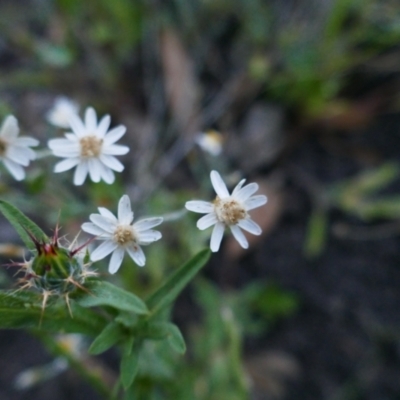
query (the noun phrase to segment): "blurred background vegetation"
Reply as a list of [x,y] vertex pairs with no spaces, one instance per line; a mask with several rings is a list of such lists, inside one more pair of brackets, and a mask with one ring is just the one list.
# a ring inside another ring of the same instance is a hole
[[[166,348],[161,359],[155,356],[156,341],[148,344],[147,365],[140,365],[140,376],[131,398],[144,399],[335,399],[395,399],[394,389],[383,397],[370,397],[359,378],[329,380],[325,377],[307,377],[308,386],[301,384],[302,361],[289,352],[265,353],[269,340],[281,325],[300,320],[307,297],[299,288],[268,274],[268,265],[279,262],[280,253],[267,250],[276,231],[286,226],[279,221],[301,216],[301,224],[295,234],[299,250],[292,258],[287,274],[301,265],[316,266],[326,255],[326,243],[333,237],[345,240],[382,240],[400,233],[399,141],[389,142],[389,150],[376,151],[385,115],[396,116],[400,110],[400,5],[395,0],[167,0],[30,0],[0,2],[0,117],[12,113],[18,118],[22,132],[41,139],[43,158],[31,166],[27,181],[16,185],[5,171],[1,173],[0,194],[50,230],[59,220],[70,241],[90,214],[100,205],[113,209],[122,194],[129,193],[136,215],[154,214],[167,215],[162,240],[148,250],[148,263],[143,271],[126,263],[115,281],[141,295],[146,295],[186,258],[207,244],[209,232],[197,232],[193,215],[182,218],[182,206],[187,199],[212,197],[208,171],[218,169],[233,185],[243,176],[256,180],[270,203],[253,217],[265,229],[262,238],[252,238],[250,255],[246,255],[228,238],[222,250],[173,310],[177,322],[182,324],[188,343],[187,357],[177,357]],[[111,192],[107,185],[87,183],[83,188],[72,186],[70,174],[52,175],[54,160],[46,157],[46,140],[63,134],[48,125],[44,117],[58,95],[64,95],[81,104],[81,110],[91,104],[99,114],[111,113],[113,125],[123,123],[128,129],[124,141],[132,150],[123,160],[126,168]],[[216,157],[197,144],[201,133],[216,130],[222,153]],[[17,240],[6,226],[0,236],[5,261],[17,250],[9,246]],[[305,206],[290,204],[294,188],[302,192]],[[313,158],[302,146],[309,146],[325,156]],[[10,388],[6,398],[24,398],[22,394]],[[12,278],[2,271],[2,286],[11,285]],[[9,374],[25,369],[24,359]],[[254,267],[254,263],[265,266],[263,273]],[[291,387],[298,388],[295,397],[290,397]],[[384,137],[398,137],[395,129]],[[392,342],[399,348],[398,332]],[[12,376],[5,374],[1,380],[9,382]]]

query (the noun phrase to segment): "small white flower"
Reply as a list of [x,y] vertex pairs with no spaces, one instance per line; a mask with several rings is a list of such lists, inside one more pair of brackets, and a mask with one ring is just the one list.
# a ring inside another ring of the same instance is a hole
[[5,119],[0,129],[0,159],[14,178],[19,181],[25,179],[25,172],[23,168],[28,166],[30,162],[36,158],[36,154],[30,147],[39,145],[39,140],[29,137],[18,137],[19,132],[18,121],[14,116],[10,115],[5,118]]
[[257,183],[251,183],[243,187],[245,179],[241,180],[230,195],[225,184],[217,171],[212,171],[210,175],[212,184],[217,196],[213,202],[209,202],[197,200],[186,202],[185,207],[189,210],[194,212],[207,214],[198,220],[197,226],[201,231],[215,225],[211,236],[210,247],[213,252],[218,252],[225,228],[228,225],[234,237],[243,248],[248,248],[248,242],[240,228],[255,235],[261,235],[261,227],[253,221],[249,215],[248,211],[266,204],[268,198],[263,195],[252,196],[257,191],[259,187]]
[[73,132],[66,133],[65,138],[57,139],[53,139],[48,142],[49,147],[55,156],[66,158],[55,165],[54,172],[59,173],[70,169],[76,167],[73,181],[75,185],[82,185],[89,173],[92,182],[98,182],[102,179],[109,184],[113,183],[115,179],[114,171],[121,172],[124,168],[121,162],[114,156],[127,154],[130,147],[115,144],[126,132],[125,126],[120,125],[108,131],[110,123],[110,116],[106,115],[97,124],[97,116],[95,110],[89,106],[85,113],[85,118],[84,122],[76,115],[72,115],[70,119],[70,125]]
[[48,122],[53,125],[57,127],[64,128],[69,128],[70,126],[69,121],[72,115],[78,115],[79,109],[79,105],[75,102],[68,98],[64,96],[58,96],[54,101],[53,107],[48,111],[45,117]]
[[82,225],[82,230],[96,236],[98,240],[103,240],[103,243],[91,253],[91,261],[97,261],[104,258],[113,252],[109,265],[109,271],[112,275],[119,269],[126,251],[135,263],[144,267],[146,259],[140,245],[147,245],[160,239],[162,236],[160,232],[150,229],[163,223],[163,217],[153,217],[140,220],[132,225],[134,215],[131,209],[131,204],[128,196],[124,195],[120,200],[118,206],[118,219],[108,209],[100,207],[98,209],[100,214],[91,214],[89,218],[93,222],[87,222]]
[[195,140],[202,150],[214,156],[218,156],[222,152],[222,148],[223,140],[222,135],[218,132],[214,130],[210,130],[203,133],[199,133],[196,137]]

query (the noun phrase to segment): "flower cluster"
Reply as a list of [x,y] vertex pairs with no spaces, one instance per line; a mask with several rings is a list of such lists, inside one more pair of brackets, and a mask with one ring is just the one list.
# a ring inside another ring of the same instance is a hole
[[[130,150],[127,146],[116,144],[125,134],[126,128],[122,125],[110,129],[111,118],[108,114],[98,120],[95,110],[89,106],[85,111],[84,120],[78,116],[79,106],[65,97],[56,98],[55,107],[45,116],[52,125],[71,129],[61,138],[50,139],[47,144],[54,156],[64,158],[54,166],[54,172],[59,173],[75,168],[73,180],[74,185],[83,185],[88,175],[94,183],[102,180],[111,185],[115,179],[114,172],[122,172],[125,166],[115,157],[127,154]],[[133,214],[129,197],[125,195],[119,200],[117,216],[107,209],[99,206],[98,212],[90,215],[90,221],[82,224],[82,230],[96,237],[94,239],[102,242],[90,255],[91,262],[98,261],[110,255],[109,272],[115,274],[121,265],[126,252],[138,266],[145,266],[146,259],[142,247],[159,240],[162,236],[160,232],[152,229],[164,222],[162,217],[145,218],[133,223]],[[243,248],[248,248],[248,242],[242,230],[255,235],[261,235],[261,227],[250,218],[249,211],[265,204],[268,199],[263,195],[254,195],[260,187],[255,183],[244,185],[245,180],[241,180],[230,194],[218,171],[212,171],[210,175],[212,185],[216,193],[215,199],[211,202],[199,200],[188,201],[185,205],[187,210],[206,215],[198,220],[197,226],[201,231],[213,226],[210,243],[211,251],[218,252],[225,229],[229,228],[234,237]],[[19,137],[18,123],[15,117],[7,116],[0,130],[0,159],[15,179],[22,180],[25,176],[24,168],[36,157],[36,153],[30,148],[39,144],[38,140],[28,137]],[[214,131],[198,137],[197,142],[202,148],[216,156],[221,152],[222,136]],[[56,245],[57,249],[58,258],[62,252]],[[72,258],[66,253],[65,257]]]

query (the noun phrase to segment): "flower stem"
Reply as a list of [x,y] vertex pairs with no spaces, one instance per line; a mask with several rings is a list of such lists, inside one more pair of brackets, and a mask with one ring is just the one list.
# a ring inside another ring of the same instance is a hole
[[50,353],[57,357],[61,357],[67,360],[68,364],[72,368],[98,392],[104,399],[108,399],[112,398],[112,387],[114,384],[116,379],[113,373],[108,370],[94,359],[89,357],[77,357],[71,350],[64,346],[47,333],[39,332],[36,331],[32,334],[39,339]]

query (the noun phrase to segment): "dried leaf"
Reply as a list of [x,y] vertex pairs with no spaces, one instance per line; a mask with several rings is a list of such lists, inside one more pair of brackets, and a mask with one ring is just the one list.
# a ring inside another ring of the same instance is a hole
[[160,42],[161,44],[161,57],[164,73],[165,88],[169,105],[173,116],[180,130],[185,134],[193,134],[201,130],[196,116],[199,109],[198,101],[199,97],[199,87],[194,72],[193,63],[176,32],[170,28],[164,30],[161,34]]

